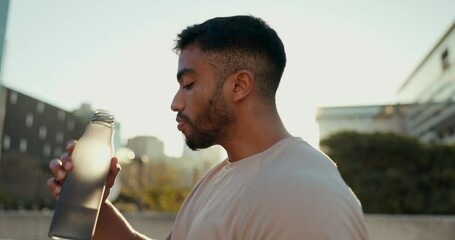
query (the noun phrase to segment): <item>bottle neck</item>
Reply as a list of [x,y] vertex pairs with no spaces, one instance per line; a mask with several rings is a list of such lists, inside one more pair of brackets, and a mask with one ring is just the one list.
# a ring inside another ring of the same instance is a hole
[[113,122],[109,122],[94,120],[93,121],[92,119],[91,124],[97,124],[105,126],[111,128],[113,128],[114,124]]
[[80,139],[80,140],[85,139],[96,139],[100,140],[102,139],[107,140],[111,139],[114,133],[114,128],[113,130],[112,124],[103,122],[101,121],[92,121],[87,127],[83,135]]

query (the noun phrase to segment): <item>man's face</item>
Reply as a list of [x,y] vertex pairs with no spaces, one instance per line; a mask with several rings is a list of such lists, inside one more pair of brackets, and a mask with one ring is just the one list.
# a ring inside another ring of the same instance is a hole
[[177,113],[178,128],[185,136],[188,147],[193,150],[206,148],[216,144],[224,137],[226,126],[233,122],[233,115],[226,101],[223,96],[223,89],[219,82],[212,66],[208,63],[206,55],[195,45],[186,46],[179,56],[178,71],[177,76],[179,84],[179,89],[176,94],[170,108]]

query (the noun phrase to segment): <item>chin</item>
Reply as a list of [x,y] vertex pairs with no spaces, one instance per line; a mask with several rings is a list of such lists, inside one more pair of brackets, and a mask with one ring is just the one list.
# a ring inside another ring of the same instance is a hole
[[197,142],[193,141],[190,139],[186,138],[186,144],[188,147],[189,148],[194,151],[205,149],[210,147],[214,145],[213,143],[205,142]]

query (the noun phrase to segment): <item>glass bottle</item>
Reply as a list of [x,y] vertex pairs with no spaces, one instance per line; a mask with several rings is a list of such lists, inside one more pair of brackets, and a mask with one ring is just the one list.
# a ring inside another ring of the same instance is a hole
[[105,182],[109,173],[110,161],[113,155],[114,115],[106,110],[97,110],[85,131],[76,144],[71,156],[74,163],[74,168],[68,174],[63,184],[61,193],[55,209],[49,232],[49,236],[53,239],[92,239],[96,225],[97,219],[102,201],[105,188]]

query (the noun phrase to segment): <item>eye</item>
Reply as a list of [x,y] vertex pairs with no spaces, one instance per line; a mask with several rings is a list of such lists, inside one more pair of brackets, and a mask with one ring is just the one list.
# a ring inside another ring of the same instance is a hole
[[193,82],[186,84],[182,86],[182,88],[187,90],[191,89],[192,85],[193,87]]

